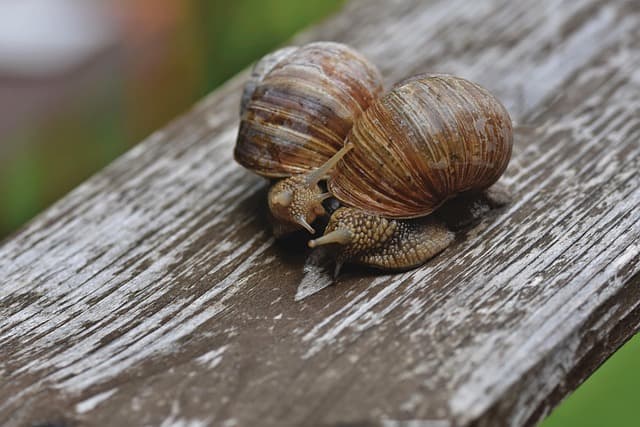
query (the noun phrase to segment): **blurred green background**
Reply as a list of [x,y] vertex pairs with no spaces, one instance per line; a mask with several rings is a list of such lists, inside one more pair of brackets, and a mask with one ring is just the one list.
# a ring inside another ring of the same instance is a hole
[[[189,0],[122,0],[109,2],[109,7],[100,9],[97,24],[106,15],[105,31],[97,35],[95,45],[79,60],[45,73],[41,64],[36,75],[26,66],[0,68],[0,130],[0,239],[8,236],[32,217],[150,133],[189,107],[200,98],[256,59],[288,39],[296,32],[338,10],[344,2],[339,0],[281,0],[265,2],[251,0],[221,1]],[[546,427],[575,426],[640,426],[634,405],[639,402],[636,386],[640,381],[640,337],[636,337],[620,350],[542,424]],[[55,0],[58,8],[67,0]]]
[[[321,19],[339,8],[343,1],[336,0],[308,1],[279,0],[264,2],[252,0],[105,0],[103,8],[84,12],[76,17],[82,0],[20,0],[34,5],[30,10],[20,11],[0,3],[0,27],[4,24],[1,14],[32,14],[37,6],[43,15],[54,5],[58,10],[68,8],[71,18],[58,17],[60,28],[51,28],[51,38],[67,30],[73,37],[74,20],[90,22],[98,31],[81,36],[92,40],[93,49],[82,60],[44,72],[51,65],[44,60],[7,57],[0,42],[0,240],[143,138],[189,108],[196,101],[259,57],[288,39],[296,32]],[[31,49],[33,56],[42,56],[57,47],[64,57],[72,47],[82,51],[83,47],[68,42],[64,36],[55,43],[44,44],[40,49],[24,35],[23,50]],[[39,25],[50,25],[49,16],[42,16]],[[80,22],[77,31],[87,31],[87,26]],[[20,40],[21,34],[10,34]],[[69,49],[60,49],[67,42]]]

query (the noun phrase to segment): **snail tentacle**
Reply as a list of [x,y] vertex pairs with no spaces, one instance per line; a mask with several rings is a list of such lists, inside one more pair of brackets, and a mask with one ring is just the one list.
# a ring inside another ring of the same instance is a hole
[[306,220],[303,216],[298,216],[296,217],[295,218],[295,222],[304,228],[312,234],[315,234],[315,230]]
[[343,147],[321,166],[305,175],[305,181],[307,185],[312,186],[316,185],[320,181],[327,178],[332,168],[353,148],[353,144],[348,144]]
[[346,245],[352,242],[353,238],[353,234],[348,229],[338,228],[316,239],[309,241],[309,247],[312,248],[322,245],[330,244],[335,243]]

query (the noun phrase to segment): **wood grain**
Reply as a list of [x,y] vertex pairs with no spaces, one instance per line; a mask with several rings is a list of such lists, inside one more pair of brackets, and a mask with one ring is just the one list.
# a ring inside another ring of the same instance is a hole
[[520,125],[504,182],[515,195],[512,204],[486,215],[479,225],[457,235],[456,243],[423,267],[403,274],[382,275],[359,269],[348,269],[336,285],[328,287],[304,268],[305,256],[293,245],[273,242],[264,219],[265,182],[234,164],[231,154],[238,123],[237,114],[244,74],[233,79],[165,129],[159,131],[61,200],[0,246],[0,424],[13,426],[40,425],[284,426],[301,425],[458,426],[469,425],[528,425],[536,422],[640,327],[640,8],[638,2],[590,0],[378,2],[352,1],[338,16],[298,36],[297,41],[338,40],[355,46],[382,68],[387,85],[413,72],[430,71],[456,74],[486,86],[502,100]]

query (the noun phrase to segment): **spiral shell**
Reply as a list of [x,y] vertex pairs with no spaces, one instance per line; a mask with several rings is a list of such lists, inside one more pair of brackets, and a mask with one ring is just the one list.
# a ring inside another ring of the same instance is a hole
[[356,122],[347,138],[347,143],[355,146],[338,164],[328,186],[335,197],[348,206],[356,207],[370,213],[390,218],[413,218],[429,214],[448,199],[464,191],[486,189],[498,180],[506,168],[511,155],[512,141],[512,122],[504,106],[487,90],[462,78],[446,75],[421,75],[404,80],[370,106]]
[[265,62],[254,70],[254,78],[245,89],[240,126],[234,156],[241,165],[265,177],[285,177],[310,171],[321,165],[340,149],[354,121],[377,97],[382,90],[381,76],[375,66],[357,52],[343,44],[328,42],[318,42],[285,51]]
[[284,60],[300,48],[293,46],[287,46],[279,49],[266,55],[257,62],[253,67],[248,81],[245,83],[241,99],[240,112],[240,116],[243,116],[248,104],[252,97],[257,87],[264,79],[267,74],[280,62]]

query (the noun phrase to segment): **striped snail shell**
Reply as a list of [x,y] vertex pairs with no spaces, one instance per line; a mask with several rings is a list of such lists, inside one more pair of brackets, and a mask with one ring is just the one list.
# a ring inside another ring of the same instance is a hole
[[243,116],[248,104],[252,97],[257,87],[268,73],[280,62],[286,59],[291,54],[299,49],[299,47],[291,46],[287,46],[266,55],[257,62],[252,68],[249,80],[245,83],[241,99],[240,112],[240,116]]
[[390,269],[411,267],[421,263],[446,247],[453,238],[442,225],[431,223],[425,228],[414,223],[395,220],[422,217],[431,213],[447,200],[462,192],[480,192],[494,184],[504,172],[510,159],[512,146],[512,122],[504,106],[487,90],[465,79],[448,75],[421,75],[406,79],[393,87],[391,91],[373,103],[357,120],[348,136],[328,185],[330,193],[346,206],[334,213],[323,237],[310,241],[310,246],[331,243],[343,244],[343,259]]
[[282,178],[310,171],[323,164],[340,149],[356,118],[377,98],[382,89],[382,79],[376,67],[360,54],[344,44],[329,42],[315,42],[296,48],[286,48],[266,57],[256,65],[251,79],[245,88],[241,109],[241,121],[234,153],[235,159],[242,165],[260,175],[271,178]]
[[397,85],[368,109],[355,124],[346,141],[354,147],[337,165],[329,184],[330,192],[346,205],[359,208],[370,213],[392,218],[415,218],[431,213],[445,201],[461,192],[486,189],[498,180],[505,170],[510,159],[512,146],[512,122],[504,106],[485,89],[465,79],[447,75],[413,77]]

